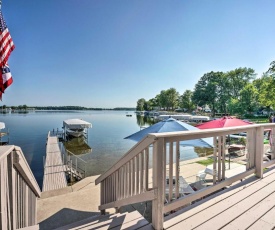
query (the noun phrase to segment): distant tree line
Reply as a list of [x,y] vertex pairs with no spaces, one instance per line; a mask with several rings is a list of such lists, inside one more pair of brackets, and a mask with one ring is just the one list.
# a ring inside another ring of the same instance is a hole
[[259,109],[265,109],[270,110],[275,108],[275,61],[270,63],[270,67],[267,71],[263,73],[261,77],[256,79],[256,74],[254,70],[250,68],[239,68],[226,72],[216,72],[212,71],[203,75],[196,84],[193,91],[191,90],[185,90],[182,95],[174,88],[163,90],[153,98],[148,100],[142,98],[137,101],[136,110],[140,111],[147,110],[161,109],[173,111],[177,108],[186,111],[192,111],[198,108],[204,108],[208,105],[214,116],[216,112],[223,113],[238,114],[251,113]]
[[129,111],[133,111],[136,109],[134,108],[125,107],[107,108],[93,108],[77,106],[31,106],[31,107],[26,105],[12,106],[2,105],[2,109],[6,109],[10,108],[13,110],[26,110],[29,108],[31,108],[37,110],[118,110]]

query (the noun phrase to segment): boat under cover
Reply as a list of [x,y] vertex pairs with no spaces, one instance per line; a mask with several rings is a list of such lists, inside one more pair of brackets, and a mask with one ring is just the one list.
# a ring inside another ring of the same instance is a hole
[[64,120],[63,123],[63,127],[67,129],[74,130],[82,130],[86,128],[90,128],[92,127],[91,123],[88,122],[81,119],[67,119],[69,120]]

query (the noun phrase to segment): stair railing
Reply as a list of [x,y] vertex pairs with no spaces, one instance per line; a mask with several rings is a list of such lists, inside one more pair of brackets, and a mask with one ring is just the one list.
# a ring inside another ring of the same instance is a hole
[[138,143],[130,150],[115,164],[106,172],[96,179],[95,183],[98,184],[100,183],[101,189],[101,204],[99,208],[104,214],[105,209],[114,207],[118,208],[127,204],[142,202],[148,200],[153,200],[155,197],[154,191],[151,184],[149,184],[149,180],[152,180],[149,176],[149,152],[151,151],[150,146],[155,142],[154,138],[145,138],[140,142]]
[[0,185],[1,183],[0,191],[1,189],[0,198],[0,229],[18,229],[27,227],[35,225],[38,230],[37,219],[37,198],[40,197],[41,191],[23,154],[21,148],[11,145],[9,145],[0,147]]
[[[77,171],[83,174],[83,178],[82,179],[86,177],[87,171],[86,167],[88,162],[82,159],[70,151],[66,149],[64,150],[67,152],[66,156],[67,156],[66,158],[67,165],[71,166],[73,168]],[[66,163],[63,162],[63,164],[66,164]],[[80,164],[84,164],[84,168],[83,165]]]
[[[187,205],[225,187],[231,184],[255,173],[257,177],[262,178],[264,166],[265,167],[275,164],[275,147],[274,149],[275,140],[274,136],[275,130],[275,124],[270,123],[266,124],[241,126],[237,127],[189,131],[180,132],[158,133],[150,134],[132,148],[116,163],[96,180],[96,184],[100,183],[101,195],[101,203],[99,208],[103,214],[107,208],[118,208],[125,205],[152,200],[152,224],[155,229],[163,229],[164,215]],[[213,185],[194,192],[188,195],[180,196],[179,179],[179,156],[180,142],[197,139],[213,137]],[[245,171],[228,178],[225,177],[226,163],[226,154],[225,141],[228,134],[247,132],[247,162]],[[273,134],[271,136],[271,160],[265,163],[263,161],[264,148],[263,135],[265,129],[271,129]],[[152,156],[152,170],[150,175],[149,166],[149,156]],[[171,182],[176,181],[167,185],[167,180]],[[152,179],[152,184],[148,182]]]

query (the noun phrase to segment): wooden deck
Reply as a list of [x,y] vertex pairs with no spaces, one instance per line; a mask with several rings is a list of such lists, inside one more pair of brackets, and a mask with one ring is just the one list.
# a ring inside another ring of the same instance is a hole
[[46,157],[44,169],[43,187],[42,190],[43,192],[46,191],[58,189],[62,188],[67,186],[67,183],[65,173],[66,168],[65,167],[62,162],[62,158],[61,153],[59,146],[57,137],[51,137],[49,136],[47,141],[46,152]]
[[275,167],[264,174],[263,179],[259,179],[253,176],[231,187],[198,202],[191,206],[185,208],[169,216],[167,216],[163,227],[170,230],[179,229],[204,229],[202,230],[211,229],[229,229],[233,230],[238,229],[274,229],[275,225]]

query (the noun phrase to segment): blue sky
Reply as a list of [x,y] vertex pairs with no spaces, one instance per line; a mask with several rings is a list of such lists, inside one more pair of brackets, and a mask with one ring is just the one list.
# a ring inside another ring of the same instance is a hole
[[269,68],[269,64],[275,59],[275,16],[274,12],[275,0],[188,0],[53,0],[2,0],[2,11],[12,37],[16,47],[10,56],[9,63],[14,82],[6,91],[3,97],[2,104],[11,105],[45,106],[50,105],[75,105],[89,107],[135,107],[138,99],[143,97],[147,100],[156,96],[160,91],[174,87],[181,95],[186,89],[193,90],[195,85],[204,74],[211,71],[227,71],[242,67],[249,67],[254,69],[259,76]]

